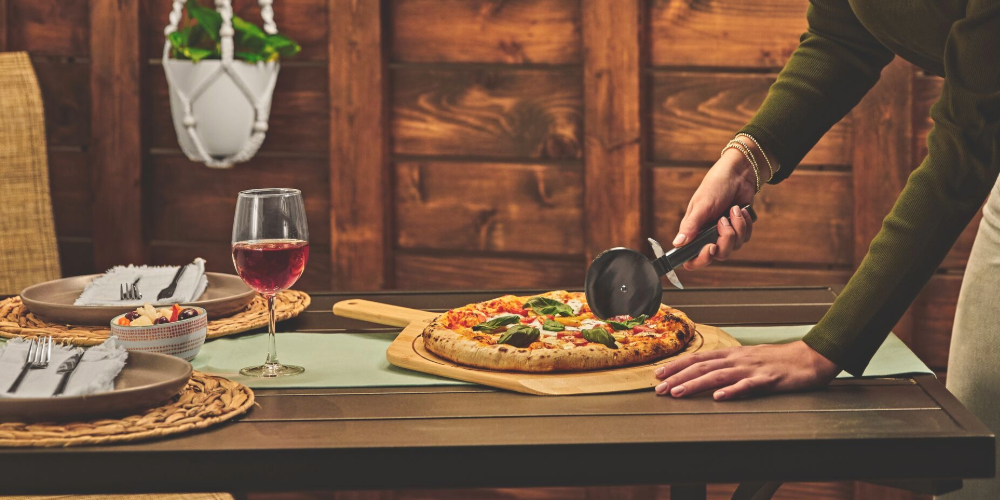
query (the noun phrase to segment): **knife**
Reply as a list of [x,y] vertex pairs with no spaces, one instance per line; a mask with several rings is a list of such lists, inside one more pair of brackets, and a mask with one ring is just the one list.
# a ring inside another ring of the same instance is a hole
[[181,276],[186,269],[187,265],[182,265],[178,270],[174,276],[172,281],[167,287],[160,291],[157,297],[158,301],[166,299],[171,297],[175,292],[178,283]]
[[63,374],[63,375],[59,383],[52,396],[62,395],[72,374],[78,366],[81,358],[85,352],[81,349],[77,349],[77,353],[76,353],[66,360],[58,367],[57,372]]

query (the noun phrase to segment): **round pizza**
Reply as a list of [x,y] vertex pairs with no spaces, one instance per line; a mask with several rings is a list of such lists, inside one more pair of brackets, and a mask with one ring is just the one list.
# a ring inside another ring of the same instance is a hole
[[457,363],[478,368],[527,372],[578,371],[601,369],[638,364],[661,359],[682,351],[694,335],[696,325],[681,311],[662,305],[654,316],[620,316],[601,321],[590,311],[583,292],[553,291],[545,294],[530,296],[507,296],[450,310],[432,321],[423,332],[424,345],[428,351]]

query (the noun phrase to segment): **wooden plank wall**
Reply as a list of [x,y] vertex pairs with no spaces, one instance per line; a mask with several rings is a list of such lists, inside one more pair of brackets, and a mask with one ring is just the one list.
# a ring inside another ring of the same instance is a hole
[[[90,273],[125,260],[169,265],[205,256],[212,270],[230,272],[229,235],[237,191],[253,187],[286,185],[304,190],[312,232],[312,257],[300,286],[306,290],[580,287],[589,257],[615,244],[641,247],[646,235],[670,242],[689,198],[727,140],[753,114],[805,28],[806,0],[761,0],[753,14],[767,23],[748,22],[743,7],[721,0],[278,0],[274,7],[278,26],[303,44],[302,55],[284,63],[274,98],[268,138],[256,159],[229,170],[212,170],[186,160],[176,143],[160,60],[169,1],[128,3],[107,0],[0,0],[0,50],[26,50],[31,54],[44,96],[54,209],[63,270],[68,275]],[[871,96],[825,136],[790,179],[758,196],[754,242],[724,264],[681,276],[687,285],[826,285],[847,281],[909,173],[926,153],[929,109],[940,91],[940,80],[896,61]],[[929,365],[944,375],[957,293],[979,220],[975,220],[897,330]],[[525,491],[495,490],[381,493],[379,498],[586,498],[608,495],[606,491],[569,488]],[[779,498],[883,498],[888,491],[839,483],[786,485]],[[645,488],[613,492],[638,498],[666,498],[666,490]],[[236,14],[260,22],[253,0],[236,0]],[[731,487],[713,487],[712,498],[721,498]]]
[[391,33],[389,51],[391,98],[390,128],[394,203],[391,208],[394,250],[393,285],[402,288],[501,288],[521,284],[544,287],[580,286],[585,261],[584,170],[584,59],[581,39],[582,5],[578,0],[490,1],[446,0],[398,0],[388,3],[386,32]]

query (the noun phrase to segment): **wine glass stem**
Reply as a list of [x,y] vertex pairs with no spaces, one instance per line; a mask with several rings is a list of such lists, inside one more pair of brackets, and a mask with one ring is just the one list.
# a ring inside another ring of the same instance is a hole
[[268,320],[269,332],[268,355],[266,365],[272,365],[279,364],[276,351],[276,330],[275,307],[275,295],[267,295],[268,305]]

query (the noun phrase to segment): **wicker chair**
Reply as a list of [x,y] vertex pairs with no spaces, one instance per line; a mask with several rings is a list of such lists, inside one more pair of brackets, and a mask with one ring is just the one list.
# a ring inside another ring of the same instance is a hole
[[0,53],[0,155],[0,253],[0,294],[15,294],[28,285],[58,278],[61,274],[54,225],[49,187],[43,107],[39,86],[27,53]]

